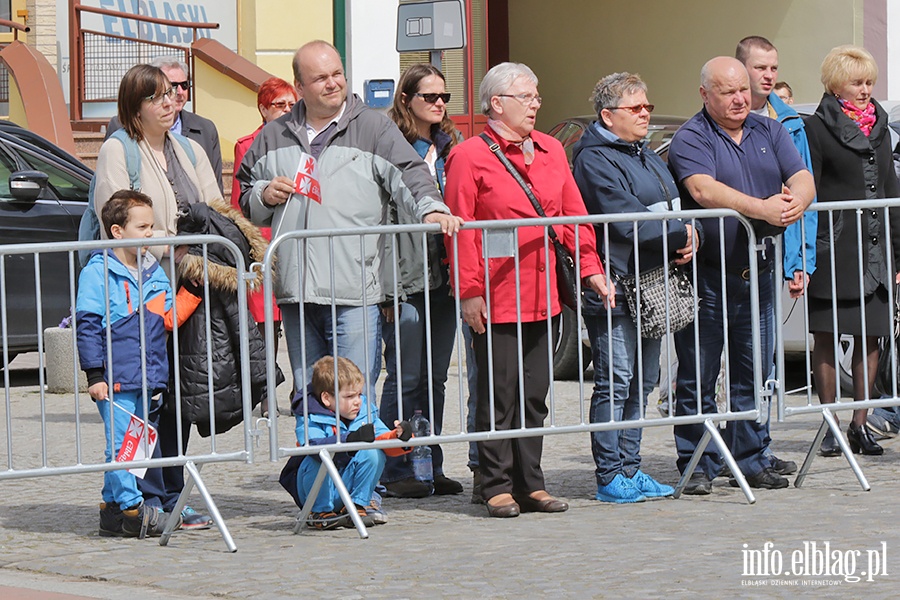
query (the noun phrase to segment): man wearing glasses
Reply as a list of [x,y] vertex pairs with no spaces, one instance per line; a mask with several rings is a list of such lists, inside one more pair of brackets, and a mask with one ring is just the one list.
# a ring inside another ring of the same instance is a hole
[[[751,88],[747,70],[739,60],[729,57],[716,57],[702,67],[700,93],[704,107],[675,134],[667,158],[685,208],[731,208],[752,220],[757,238],[774,235],[799,220],[815,195],[814,181],[785,129],[775,120],[751,114]],[[774,344],[772,263],[774,254],[770,242],[750,256],[746,230],[735,218],[701,220],[706,240],[696,257],[698,316],[695,324],[673,335],[679,362],[676,395],[676,415],[698,414],[698,395],[704,414],[716,414],[715,387],[726,338],[729,346],[730,411],[755,410],[752,330],[759,329],[760,346],[757,350],[763,380],[773,369]],[[728,421],[724,439],[751,488],[781,489],[788,486],[788,480],[776,472],[766,454],[766,426],[753,420]],[[722,462],[717,447],[708,446],[684,490],[685,494],[709,494]],[[706,428],[701,424],[674,426],[678,467],[683,473]],[[751,312],[752,292],[758,292],[759,322],[753,322]],[[750,261],[757,263],[756,281],[751,283]]]
[[[222,161],[218,131],[214,123],[210,120],[184,109],[188,96],[188,91],[190,87],[187,65],[175,56],[164,56],[153,59],[149,64],[162,70],[168,78],[175,91],[174,105],[176,116],[171,131],[182,135],[197,142],[205,151],[213,168],[219,188],[223,191],[222,172]],[[115,130],[122,128],[117,116],[113,116],[107,127],[106,140]]]

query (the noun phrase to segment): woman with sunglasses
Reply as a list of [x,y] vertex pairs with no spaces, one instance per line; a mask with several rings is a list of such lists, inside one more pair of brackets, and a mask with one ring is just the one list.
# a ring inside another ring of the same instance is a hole
[[[254,132],[237,140],[234,150],[234,171],[237,172],[243,158],[258,134],[267,123],[291,112],[299,97],[298,92],[289,82],[277,77],[271,77],[262,83],[258,91],[258,110],[262,118],[262,123]],[[248,294],[249,309],[261,335],[265,341],[265,307],[264,292],[260,290]],[[281,313],[273,298],[274,347],[276,355],[278,350],[278,340],[281,334]],[[239,203],[240,197],[240,186],[237,178],[233,178],[232,193],[232,204],[237,210],[241,210]],[[261,227],[260,231],[266,240],[271,241],[271,227]],[[260,405],[261,417],[268,417],[268,409],[264,404]]]
[[[417,409],[431,422],[433,434],[441,433],[446,381],[456,330],[455,303],[448,283],[449,275],[445,263],[446,254],[440,234],[427,235],[427,257],[423,256],[422,234],[397,235],[400,275],[398,283],[398,311],[396,320],[393,302],[388,302],[383,311],[384,322],[382,329],[387,377],[383,386],[380,416],[390,422],[401,418],[398,399],[398,386],[402,397],[402,419],[409,419]],[[439,190],[443,191],[445,157],[462,136],[446,113],[450,95],[446,91],[444,75],[433,65],[421,63],[410,66],[402,76],[389,115],[422,159],[428,164]],[[443,452],[439,445],[432,445],[432,486],[415,478],[409,456],[388,457],[381,479],[388,496],[409,498],[462,493],[462,484],[443,475]],[[430,354],[426,339],[426,291],[430,313]],[[393,222],[418,223],[414,218],[394,213]],[[397,360],[403,377],[398,383]],[[433,397],[433,414],[429,409],[429,396]],[[428,266],[426,283],[424,264],[426,257]],[[429,382],[429,355],[431,362],[431,378]]]
[[[129,140],[123,141],[111,136],[100,148],[95,173],[94,209],[99,215],[103,206],[116,191],[130,188],[132,184],[126,152],[126,142],[136,144],[139,157],[140,190],[152,198],[154,218],[153,231],[155,237],[176,236],[179,206],[211,201],[221,197],[221,191],[206,153],[198,143],[169,132],[175,118],[176,91],[162,69],[141,63],[128,70],[120,83],[118,97],[118,119]],[[147,505],[168,513],[172,511],[184,486],[183,468],[179,466],[149,469],[138,485]],[[152,402],[147,419],[158,429],[158,445],[154,456],[178,456],[177,425],[174,408],[163,408],[160,402]],[[203,529],[209,527],[213,520],[186,507],[182,510],[183,528]],[[182,425],[183,453],[187,450],[191,423],[185,420]],[[149,249],[158,257],[164,254],[162,246]],[[163,266],[168,270],[169,262],[165,260]],[[106,234],[101,227],[101,235],[105,240]]]
[[[554,341],[548,331],[556,331],[561,307],[557,285],[555,255],[547,227],[521,226],[514,232],[496,232],[489,238],[477,229],[461,229],[454,238],[446,238],[451,273],[457,274],[463,320],[472,328],[477,372],[476,430],[485,431],[542,428],[549,412],[545,401],[551,381],[550,365]],[[517,172],[543,213],[550,217],[586,215],[586,211],[560,142],[535,130],[536,115],[541,103],[536,75],[524,64],[502,63],[491,68],[480,83],[481,111],[489,118],[484,134],[456,145],[448,157],[445,201],[453,213],[469,221],[538,218],[537,208],[513,173]],[[541,466],[542,439],[540,435],[478,441],[482,489],[489,516],[500,518],[516,517],[522,512],[560,513],[568,509],[568,504],[548,494]],[[580,253],[580,275],[588,286],[604,297],[611,297],[596,250],[594,229],[588,225],[578,226],[577,247],[575,225],[554,226],[553,231],[573,256]],[[508,168],[494,152],[500,153],[510,163]]]
[[[591,99],[598,118],[585,132],[573,150],[573,173],[589,213],[598,215],[620,213],[663,212],[680,209],[677,187],[666,165],[644,141],[654,106],[648,102],[646,84],[635,74],[624,72],[607,75],[596,84]],[[583,313],[591,341],[594,369],[594,387],[591,399],[590,423],[618,422],[643,418],[649,394],[659,380],[660,339],[642,338],[622,294],[617,298],[616,307],[608,310],[593,291],[586,291]],[[672,261],[679,265],[688,263],[699,240],[691,224],[676,219],[611,222],[608,227],[608,246],[604,249],[612,276],[633,275],[657,268]],[[591,445],[598,488],[596,500],[614,503],[631,503],[674,494],[673,487],[659,483],[641,470],[641,428],[627,428],[591,432]],[[599,224],[595,226],[598,239],[605,239],[605,227]]]

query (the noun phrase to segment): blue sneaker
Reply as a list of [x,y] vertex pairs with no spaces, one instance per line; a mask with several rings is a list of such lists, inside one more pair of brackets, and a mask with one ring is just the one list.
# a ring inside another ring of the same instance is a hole
[[186,504],[184,508],[181,512],[182,520],[181,528],[184,529],[198,530],[209,529],[213,522],[213,519],[207,515],[200,514],[191,507]]
[[658,482],[648,475],[638,470],[630,480],[636,488],[645,496],[649,498],[673,496],[675,488]]
[[629,503],[642,502],[646,500],[646,496],[637,488],[632,480],[626,478],[621,472],[607,485],[598,486],[598,491],[595,497],[599,501],[615,503]]

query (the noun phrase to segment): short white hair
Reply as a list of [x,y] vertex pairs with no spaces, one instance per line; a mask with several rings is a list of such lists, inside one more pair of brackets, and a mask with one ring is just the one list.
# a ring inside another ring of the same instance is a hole
[[188,77],[190,74],[187,64],[177,56],[171,55],[169,56],[162,56],[156,57],[150,61],[149,65],[162,69],[180,68]]
[[508,62],[504,62],[492,67],[485,75],[479,87],[479,93],[482,113],[489,116],[491,109],[491,98],[504,93],[512,86],[515,80],[521,77],[527,78],[537,87],[538,79],[532,70],[526,64]]

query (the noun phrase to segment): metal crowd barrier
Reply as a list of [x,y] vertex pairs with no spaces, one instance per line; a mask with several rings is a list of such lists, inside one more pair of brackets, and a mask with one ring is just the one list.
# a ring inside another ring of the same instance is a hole
[[[705,412],[698,398],[698,414],[676,415],[670,410],[666,416],[652,418],[642,406],[639,420],[590,423],[585,408],[584,398],[590,398],[590,390],[585,388],[583,374],[579,374],[580,413],[577,422],[561,422],[556,406],[562,399],[552,380],[552,348],[550,354],[551,385],[548,397],[549,413],[545,426],[537,428],[518,427],[508,430],[498,430],[493,422],[489,431],[466,431],[467,404],[463,385],[459,385],[458,404],[459,421],[450,423],[445,420],[441,434],[403,442],[396,440],[309,445],[306,440],[280,440],[275,420],[270,418],[268,423],[271,461],[293,456],[318,455],[321,463],[317,480],[309,500],[298,517],[296,530],[301,529],[317,492],[326,475],[330,476],[345,503],[350,503],[349,496],[331,459],[332,453],[377,448],[389,448],[479,441],[654,426],[703,424],[704,434],[675,491],[678,496],[710,441],[717,446],[749,502],[753,503],[755,498],[718,430],[720,425],[734,420],[755,420],[763,423],[768,416],[769,398],[775,387],[764,372],[760,354],[760,335],[758,329],[753,332],[754,408],[741,411],[732,410],[730,392],[726,390],[726,403],[722,412]],[[308,266],[305,250],[310,240],[324,237],[330,250],[327,259],[317,258],[333,267],[335,242],[341,238],[357,238],[361,255],[368,243],[378,239],[379,256],[397,256],[396,252],[385,254],[387,247],[396,249],[398,236],[412,235],[423,252],[427,247],[427,237],[440,231],[436,225],[392,225],[377,227],[281,232],[271,243],[262,265],[266,298],[273,293],[275,257],[283,249],[300,257],[296,284],[302,290]],[[597,245],[608,243],[610,222],[630,222],[636,231],[640,222],[678,218],[695,223],[701,218],[714,221],[722,229],[726,218],[736,218],[747,233],[751,257],[762,251],[750,223],[736,212],[728,210],[699,210],[674,213],[638,213],[566,218],[541,218],[467,223],[463,228],[480,230],[485,237],[496,234],[511,235],[516,241],[520,227],[544,227],[544,258],[553,251],[547,232],[547,227],[568,224],[599,224],[603,233]],[[274,330],[271,303],[266,303],[268,386],[275,381],[275,355],[272,343]],[[461,382],[466,381],[463,333],[457,328],[455,348],[457,364],[452,374]],[[759,317],[757,262],[750,260],[751,311],[757,321]],[[428,385],[427,397],[419,400],[425,415],[434,423],[434,390]],[[396,297],[399,287],[397,279],[398,265],[395,258],[386,270],[395,277],[384,286]],[[524,411],[522,349],[520,341],[518,363],[520,413]],[[366,262],[356,255],[360,287],[367,283]],[[429,381],[432,367],[432,341],[426,332],[426,347]],[[460,315],[460,294],[457,282],[453,288],[456,316]],[[368,536],[362,522],[350,511],[361,537]],[[724,357],[726,374],[730,366],[726,326]],[[690,268],[695,291],[697,287],[697,262],[692,260]],[[399,419],[409,418],[402,411],[402,389],[398,389]],[[669,341],[661,355],[669,361],[673,354]],[[446,251],[452,257],[458,250],[456,237]],[[546,317],[549,340],[553,341],[552,318]],[[513,243],[511,253],[518,266],[518,243]],[[308,415],[308,404],[302,402],[300,411],[305,419]],[[307,382],[309,374],[303,366],[300,379]],[[425,311],[428,316],[430,300],[425,294]],[[276,415],[270,395],[269,414]],[[521,304],[517,302],[517,316],[521,323]],[[582,257],[575,255],[577,273]],[[453,274],[453,281],[458,282],[458,265]],[[547,268],[543,275],[549,285],[550,276]],[[488,332],[488,353],[492,352],[491,339]],[[576,226],[576,247],[579,242],[579,231]],[[485,269],[486,282],[490,277],[489,269]],[[521,273],[516,265],[516,282]],[[488,401],[493,408],[493,391]],[[725,272],[722,268],[722,283],[724,288]],[[424,275],[428,281],[427,260]],[[305,331],[301,331],[300,338],[305,340]],[[304,345],[303,364],[307,359]],[[302,303],[295,310],[304,311]],[[697,301],[694,305],[696,325]],[[585,452],[591,452],[586,442]],[[332,317],[336,308],[332,303]]]
[[[14,415],[9,369],[4,369],[3,444],[5,468],[0,471],[0,481],[39,477],[102,472],[130,468],[183,467],[187,472],[184,488],[171,514],[180,514],[192,490],[196,487],[230,551],[237,549],[226,524],[200,474],[203,465],[230,461],[251,462],[253,453],[249,416],[251,412],[250,385],[242,385],[243,419],[243,443],[225,442],[216,432],[212,372],[206,374],[209,379],[210,431],[208,442],[202,442],[195,433],[189,452],[183,452],[180,359],[177,321],[171,336],[173,350],[169,365],[174,378],[178,456],[109,463],[103,461],[104,434],[94,421],[97,415],[89,395],[79,391],[76,333],[79,325],[75,315],[78,251],[107,248],[196,245],[201,247],[204,264],[203,286],[205,296],[209,295],[209,266],[207,260],[210,246],[223,246],[233,256],[237,266],[237,298],[240,314],[240,361],[235,366],[244,382],[249,382],[248,323],[245,267],[241,251],[233,242],[218,236],[197,235],[152,239],[152,246],[145,240],[108,240],[88,242],[0,245],[0,316],[4,365],[9,365],[11,331],[25,336],[36,335],[39,355],[39,405],[27,409],[39,413],[39,427],[32,426],[33,414]],[[74,392],[67,407],[49,404],[45,388],[44,370],[47,365],[43,332],[45,327],[54,325],[67,316],[71,318],[71,368]],[[44,309],[43,303],[50,287],[68,286],[67,308],[60,315]],[[204,318],[207,336],[207,365],[213,364],[210,336],[210,302],[204,302],[205,310],[191,318]],[[173,252],[161,260],[161,267],[171,274],[176,270]],[[169,519],[160,540],[160,545],[167,545],[176,521]],[[144,344],[143,304],[139,303],[141,344]],[[24,304],[10,305],[10,297],[24,293]],[[142,398],[144,415],[148,414],[150,399],[145,391]],[[141,376],[146,382],[147,366],[145,354],[141,360]],[[142,442],[145,454],[148,449],[148,432],[145,427]],[[108,347],[107,363],[115,369],[115,358]],[[33,316],[24,314],[32,300],[36,310]],[[109,310],[109,291],[105,290],[105,301]],[[96,481],[98,492],[102,482]],[[112,401],[116,391],[111,389]]]
[[[780,423],[791,416],[820,413],[823,418],[795,480],[795,486],[799,487],[803,484],[827,432],[831,432],[863,490],[868,491],[870,486],[834,416],[839,411],[895,407],[900,405],[898,394],[898,342],[895,334],[883,339],[881,352],[888,352],[890,357],[890,374],[878,373],[880,377],[888,376],[889,385],[879,391],[866,387],[864,398],[853,400],[853,389],[841,391],[841,370],[847,367],[854,343],[853,337],[836,333],[831,334],[835,368],[836,390],[834,402],[822,404],[813,395],[812,358],[813,346],[809,337],[809,310],[808,295],[804,294],[793,306],[792,312],[801,311],[795,319],[802,319],[802,330],[804,337],[805,382],[806,400],[802,406],[789,406],[785,399],[785,389],[779,384],[777,391],[777,417]],[[851,228],[858,240],[864,237],[862,216],[870,210],[873,217],[881,215],[884,225],[879,246],[886,249],[886,266],[891,282],[900,268],[895,262],[893,253],[891,213],[900,218],[900,199],[868,200],[814,203],[808,210],[818,212],[818,235],[825,233],[833,240],[837,228]],[[833,320],[832,327],[835,332],[839,330],[835,309],[838,287],[855,286],[862,292],[865,287],[864,277],[866,257],[861,251],[854,257],[860,272],[856,281],[848,281],[845,274],[837,272],[835,266],[835,249],[832,243],[830,250],[830,277]],[[781,295],[776,293],[777,382],[784,382],[784,357],[785,321]],[[866,307],[862,299],[865,294],[860,292],[859,311],[861,326],[862,356],[872,349],[867,347],[866,337],[878,337],[866,335]],[[887,293],[893,331],[898,324],[895,306],[900,299],[896,298],[894,285],[887,285]],[[867,380],[871,374],[867,362],[862,360],[863,375]],[[783,265],[779,260],[776,281],[782,281]],[[811,233],[806,231],[805,222],[801,219],[802,241]],[[803,262],[807,260],[804,247]]]

